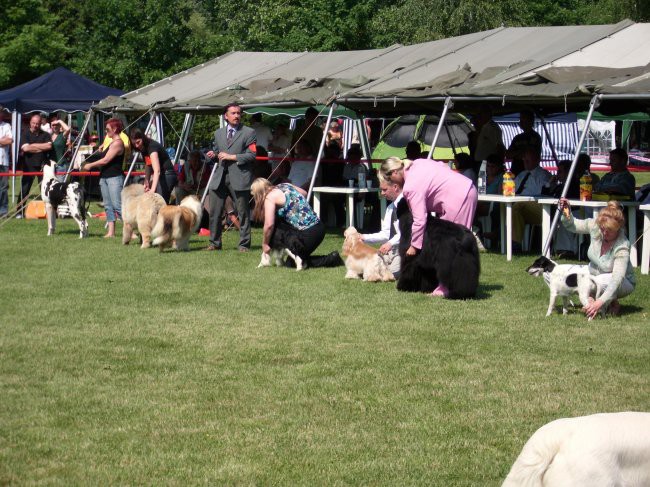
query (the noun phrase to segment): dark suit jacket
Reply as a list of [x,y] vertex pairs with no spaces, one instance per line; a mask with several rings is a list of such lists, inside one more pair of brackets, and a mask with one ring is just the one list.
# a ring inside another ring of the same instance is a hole
[[234,191],[240,191],[249,190],[253,179],[253,166],[256,156],[255,146],[256,140],[256,136],[255,132],[252,128],[240,125],[240,129],[236,131],[231,142],[227,143],[227,126],[220,128],[215,131],[213,149],[215,153],[220,152],[224,152],[237,155],[237,161],[224,161],[219,162],[210,185],[210,190],[216,190],[219,186],[224,174],[224,162],[225,162],[228,168],[230,183]]

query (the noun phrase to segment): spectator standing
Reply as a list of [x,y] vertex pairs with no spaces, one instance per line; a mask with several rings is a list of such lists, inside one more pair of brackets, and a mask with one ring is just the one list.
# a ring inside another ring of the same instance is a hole
[[272,133],[270,128],[262,123],[262,113],[256,113],[251,116],[251,128],[255,129],[256,139],[256,147],[258,151],[261,149],[268,152],[270,144],[272,137]]
[[[10,148],[13,141],[13,135],[11,129],[11,125],[5,122],[4,119],[5,114],[4,107],[0,105],[0,173],[9,172],[10,154]],[[6,216],[8,212],[8,176],[0,176],[0,217]]]
[[232,195],[235,200],[240,223],[240,239],[238,247],[241,252],[248,252],[251,244],[250,197],[250,190],[253,177],[253,168],[256,156],[256,135],[254,130],[241,124],[242,109],[238,104],[233,103],[226,105],[223,112],[227,125],[215,131],[213,150],[208,152],[207,156],[212,159],[216,158],[218,162],[209,186],[210,202],[210,243],[206,250],[218,250],[222,248],[222,232],[223,228],[221,216],[227,196]]
[[192,151],[189,155],[187,162],[183,166],[178,178],[179,182],[175,189],[176,204],[180,204],[183,198],[189,195],[195,195],[202,191],[205,187],[209,178],[210,173],[204,166],[202,160],[200,151]]
[[293,133],[291,144],[291,148],[295,148],[297,140],[304,139],[308,141],[313,152],[320,147],[323,135],[323,131],[317,124],[318,111],[314,107],[309,107],[305,112],[304,120],[298,123],[296,128]]
[[[288,177],[290,183],[307,191],[314,175],[315,164],[315,160],[312,147],[310,146],[309,141],[305,139],[300,139],[295,148],[295,154]],[[318,175],[316,175],[317,179],[318,181]]]
[[479,163],[488,158],[491,154],[503,155],[505,149],[502,140],[502,133],[501,129],[498,125],[492,118],[492,109],[488,106],[483,104],[476,118],[477,127],[476,146],[474,156],[474,160]]
[[[51,131],[51,136],[53,155],[54,159],[57,163],[56,170],[57,173],[67,172],[68,164],[65,158],[65,154],[67,150],[68,143],[68,139],[70,132],[70,128],[66,123],[59,119],[57,115],[55,114],[50,116],[49,120]],[[57,177],[61,180],[65,179],[63,175]]]
[[[23,171],[28,172],[42,172],[42,168],[48,159],[49,153],[52,149],[51,135],[41,129],[42,117],[40,114],[33,114],[30,119],[28,130],[22,134],[21,141],[21,151],[24,157]],[[25,207],[24,202],[30,192],[34,177],[30,175],[23,175],[21,185],[21,204],[17,218],[22,218],[22,213]],[[43,176],[38,176],[39,184]]]
[[541,160],[542,146],[542,141],[541,137],[534,129],[535,114],[532,110],[527,109],[520,112],[520,118],[519,123],[520,127],[523,131],[515,136],[506,152],[506,157],[512,160],[511,165],[514,169],[513,174],[518,175],[523,167],[523,160],[525,151],[529,148],[531,148],[538,152]]

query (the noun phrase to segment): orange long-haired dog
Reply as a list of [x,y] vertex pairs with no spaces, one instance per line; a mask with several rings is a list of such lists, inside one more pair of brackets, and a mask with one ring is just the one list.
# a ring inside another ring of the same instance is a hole
[[171,246],[175,249],[189,251],[189,239],[192,234],[197,231],[201,220],[202,212],[202,208],[200,200],[196,196],[192,195],[184,198],[179,206],[172,205],[168,205],[164,207],[159,211],[156,224],[152,231],[153,240],[152,245],[158,245],[161,252],[166,248]]
[[392,273],[387,266],[383,259],[378,253],[377,249],[363,242],[359,233],[354,227],[350,227],[344,231],[345,240],[342,248],[346,261],[345,263],[347,271],[345,278],[352,279],[358,279],[362,277],[364,281],[372,282],[385,281],[394,281],[395,279]]

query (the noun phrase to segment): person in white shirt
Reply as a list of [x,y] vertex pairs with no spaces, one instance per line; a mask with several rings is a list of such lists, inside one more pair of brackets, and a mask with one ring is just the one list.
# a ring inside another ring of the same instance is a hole
[[502,140],[502,132],[500,127],[492,118],[492,109],[488,106],[483,104],[476,118],[477,124],[477,134],[476,145],[474,153],[474,160],[479,163],[488,158],[491,154],[500,155],[504,154],[505,150]]
[[[540,154],[538,149],[534,147],[529,147],[524,152],[523,160],[524,162],[524,170],[516,177],[515,181],[516,195],[523,196],[539,196],[543,195],[542,188],[547,186],[552,178],[552,174],[540,166]],[[513,205],[512,210],[513,240],[513,249],[520,252],[523,239],[525,225],[529,224],[533,225],[542,223],[542,208],[536,201],[529,202],[518,202]]]
[[[9,172],[10,148],[13,141],[13,136],[10,124],[4,122],[4,107],[0,105],[0,173]],[[0,176],[0,217],[5,216],[8,212],[8,177],[4,176]]]
[[386,212],[382,221],[380,232],[369,234],[362,234],[362,238],[364,242],[370,244],[379,243],[383,244],[377,249],[380,254],[388,256],[390,261],[389,268],[395,277],[398,278],[401,264],[399,253],[400,232],[399,227],[399,222],[396,217],[396,209],[397,205],[402,198],[402,188],[396,184],[386,180],[379,175],[379,184],[381,195],[392,203],[386,208]]

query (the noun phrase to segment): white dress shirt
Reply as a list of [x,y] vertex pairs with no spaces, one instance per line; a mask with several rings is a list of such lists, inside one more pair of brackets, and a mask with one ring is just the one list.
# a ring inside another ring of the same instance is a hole
[[[9,166],[10,156],[10,152],[11,144],[7,144],[9,145],[0,146],[0,165],[5,166]],[[11,125],[5,122],[0,121],[0,138],[3,138],[7,136],[13,139],[13,135],[11,129]]]
[[390,239],[390,229],[393,212],[396,211],[396,206],[403,197],[402,193],[386,208],[386,212],[382,221],[381,229],[379,232],[371,234],[363,234],[364,242],[369,244],[374,243],[378,243],[382,244],[385,242],[389,242],[394,249],[399,245],[400,238],[399,220],[395,219],[394,223],[395,235]]

